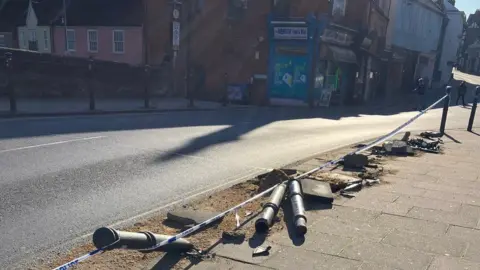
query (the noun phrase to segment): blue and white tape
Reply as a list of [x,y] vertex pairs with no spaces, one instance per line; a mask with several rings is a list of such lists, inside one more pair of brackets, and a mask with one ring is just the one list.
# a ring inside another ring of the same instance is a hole
[[[280,183],[270,188],[239,204],[197,225],[174,236],[159,243],[158,244],[147,249],[141,249],[138,251],[150,251],[155,250],[163,246],[185,237],[202,228],[218,220],[228,214],[236,211],[251,202],[273,191]],[[402,130],[433,108],[446,98],[449,95],[445,95],[426,109],[422,111],[412,118],[391,132],[383,136],[363,147],[349,154],[357,154],[366,151],[379,144],[391,138],[396,135]],[[93,251],[56,268],[53,270],[66,270],[95,255],[103,253],[109,247],[105,247]],[[295,177],[296,181],[302,179],[316,172],[337,164],[345,158],[343,157],[336,160],[330,161],[310,171]]]

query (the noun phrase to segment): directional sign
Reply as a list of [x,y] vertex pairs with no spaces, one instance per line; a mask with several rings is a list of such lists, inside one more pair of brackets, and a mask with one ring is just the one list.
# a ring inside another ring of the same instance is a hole
[[180,22],[174,21],[172,24],[172,45],[174,50],[178,50],[179,49],[180,41]]

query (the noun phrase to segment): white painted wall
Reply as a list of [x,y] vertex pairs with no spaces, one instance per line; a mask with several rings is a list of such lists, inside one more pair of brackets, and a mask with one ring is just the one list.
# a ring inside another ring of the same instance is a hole
[[27,13],[27,17],[26,19],[25,26],[18,27],[18,38],[19,48],[27,50],[29,49],[29,41],[36,41],[38,45],[38,51],[45,53],[52,53],[52,44],[51,28],[48,26],[38,26],[38,20],[30,1]]
[[37,41],[38,47],[38,52],[48,53],[52,53],[52,49],[51,34],[50,27],[46,26],[38,26],[34,28],[30,28],[26,27],[18,27],[18,36],[19,48],[27,50],[29,49],[28,42],[31,41]]
[[442,12],[429,0],[394,0],[391,7],[389,29],[387,36],[388,42],[396,46],[423,53],[429,53],[437,50],[438,43],[440,38],[443,18]]
[[443,84],[447,83],[450,77],[452,71],[452,67],[447,65],[448,61],[456,62],[457,58],[457,54],[460,44],[463,31],[463,21],[461,13],[446,0],[444,0],[447,10],[447,15],[449,19],[449,22],[446,29],[445,36],[443,43],[443,49],[441,57],[440,64],[439,68],[442,73],[441,82]]

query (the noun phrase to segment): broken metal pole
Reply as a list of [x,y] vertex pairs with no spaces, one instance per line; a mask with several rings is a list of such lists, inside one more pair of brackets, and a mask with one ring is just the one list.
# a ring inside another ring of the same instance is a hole
[[307,225],[307,221],[305,213],[305,209],[303,200],[303,196],[301,186],[299,182],[295,180],[289,181],[289,191],[292,208],[294,219],[295,231],[298,236],[302,236],[306,234],[307,230],[306,223]]
[[[103,227],[96,230],[93,235],[93,243],[98,249],[102,248],[106,250],[119,249],[125,249],[140,250],[149,248],[163,241],[171,238],[171,236],[165,235],[154,234],[150,232],[131,232],[119,231],[111,228]],[[177,251],[181,252],[193,249],[193,245],[185,239],[177,239],[176,241],[160,247],[156,251],[163,251],[167,252],[172,251]]]
[[270,201],[264,205],[263,211],[260,217],[256,220],[255,224],[255,228],[257,233],[266,233],[273,224],[273,220],[277,213],[278,213],[279,207],[284,197],[286,189],[286,184],[282,183],[274,189],[270,197]]

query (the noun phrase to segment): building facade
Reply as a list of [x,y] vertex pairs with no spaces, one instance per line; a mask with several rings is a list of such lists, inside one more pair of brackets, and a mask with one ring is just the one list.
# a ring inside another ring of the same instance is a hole
[[[443,21],[445,16],[440,5],[430,0],[392,0],[391,8],[389,13],[390,21],[387,33],[386,45],[392,54],[389,66],[389,73],[388,80],[399,86],[393,91],[395,95],[400,91],[408,91],[412,89],[416,80],[421,77],[426,79],[430,86],[434,75],[435,64],[437,57],[439,42],[441,41]],[[402,78],[399,83],[397,78]]]
[[[62,12],[53,24],[52,32],[54,41],[54,53],[58,55],[65,55],[84,58],[91,58],[98,60],[125,63],[131,65],[144,65],[143,20],[144,9],[141,1],[131,0],[70,0],[67,9],[66,23]],[[84,15],[89,13],[89,17]]]
[[480,35],[480,10],[477,10],[476,13],[470,15],[468,19],[465,31],[463,35],[463,41],[462,52],[459,61],[459,65],[461,70],[465,72],[472,73],[480,73],[480,57],[477,53],[477,49]]
[[452,72],[453,66],[457,61],[457,57],[459,52],[462,36],[464,25],[463,20],[462,13],[456,8],[448,1],[444,0],[445,12],[448,18],[448,24],[446,25],[440,61],[438,65],[440,73],[439,76],[440,78],[439,83],[442,85],[448,83],[450,79]]

